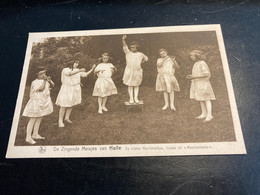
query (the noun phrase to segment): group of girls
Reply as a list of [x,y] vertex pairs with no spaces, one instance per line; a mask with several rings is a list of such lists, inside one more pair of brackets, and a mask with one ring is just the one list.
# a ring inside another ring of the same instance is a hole
[[[56,100],[56,105],[60,106],[58,124],[59,127],[64,127],[66,123],[72,123],[70,116],[74,106],[80,104],[82,99],[81,94],[81,77],[86,77],[94,71],[97,76],[92,96],[98,96],[98,114],[109,111],[106,106],[107,97],[117,93],[117,89],[111,77],[116,69],[109,61],[110,57],[108,53],[103,53],[101,59],[101,63],[94,65],[87,73],[85,68],[78,69],[79,64],[78,60],[68,67],[63,69],[61,75],[61,80],[62,84]],[[27,127],[25,141],[31,144],[35,144],[37,139],[46,139],[38,133],[41,122],[43,116],[53,113],[53,105],[50,96],[50,86],[55,86],[50,77],[46,76],[46,69],[39,69],[37,72],[37,78],[32,82],[30,92],[30,98],[24,110],[23,115],[30,118]],[[190,98],[200,102],[202,114],[195,118],[202,119],[206,122],[210,121],[213,117],[211,111],[211,100],[215,100],[215,96],[210,83],[210,71],[205,61],[205,57],[200,50],[195,50],[190,53],[190,57],[195,63],[192,70],[192,74],[186,77],[191,80]],[[175,76],[175,70],[179,67],[174,57],[170,57],[166,49],[160,49],[159,52],[160,57],[157,61],[157,69],[158,73],[156,81],[156,91],[161,91],[164,95],[164,105],[161,110],[169,108],[174,111],[176,110],[174,103],[174,91],[181,91],[178,82]],[[126,56],[126,66],[123,78],[123,83],[128,86],[129,98],[129,104],[136,104],[140,103],[138,98],[139,86],[142,81],[142,73],[141,63],[148,60],[147,56],[137,50],[139,46],[136,42],[131,42],[129,51],[125,41],[126,37],[125,34],[122,39],[123,43],[123,50]]]

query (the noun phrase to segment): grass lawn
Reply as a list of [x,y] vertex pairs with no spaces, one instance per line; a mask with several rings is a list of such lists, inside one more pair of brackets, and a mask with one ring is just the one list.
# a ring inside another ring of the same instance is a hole
[[[82,103],[73,109],[71,117],[73,124],[68,124],[63,128],[57,127],[59,107],[54,106],[54,112],[50,115],[44,117],[39,131],[41,135],[47,138],[44,140],[38,140],[36,145],[95,145],[118,144],[141,144],[164,143],[178,143],[201,142],[222,142],[235,141],[235,137],[229,103],[226,90],[215,90],[217,100],[212,102],[214,120],[206,124],[201,120],[195,119],[196,116],[200,115],[200,106],[198,102],[189,99],[189,91],[187,89],[175,94],[175,104],[177,109],[176,113],[170,110],[162,111],[161,109],[164,104],[163,94],[155,91],[154,87],[141,85],[140,90],[140,97],[144,102],[144,107],[143,112],[126,112],[124,102],[128,100],[127,87],[119,84],[118,89],[119,94],[108,98],[107,107],[110,111],[101,115],[97,113],[97,99],[91,95],[92,91],[91,86],[83,87],[82,94]],[[21,117],[19,122],[15,144],[16,146],[28,145],[25,141],[26,127],[28,120],[26,117]],[[24,107],[28,100],[29,92],[29,87],[26,87],[22,110],[23,112]],[[55,89],[51,92],[53,102],[55,103],[57,95],[59,89]]]

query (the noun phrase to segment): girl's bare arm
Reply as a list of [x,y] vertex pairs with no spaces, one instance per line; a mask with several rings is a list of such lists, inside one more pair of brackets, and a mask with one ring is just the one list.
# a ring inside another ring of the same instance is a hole
[[125,40],[126,39],[126,35],[123,35],[122,39],[123,49],[123,50],[125,54],[129,52],[129,50]]
[[76,70],[74,70],[70,71],[68,75],[71,76],[76,74],[80,72],[84,72],[87,70],[84,68]]
[[47,77],[47,80],[51,86],[52,87],[54,87],[55,84],[54,83],[51,79],[51,77]]
[[193,79],[200,78],[207,78],[209,76],[205,75],[201,75],[199,76],[193,76]]
[[208,75],[201,75],[199,76],[189,75],[185,78],[189,79],[193,80],[191,79],[202,78],[208,78]]
[[175,65],[175,68],[179,68],[179,66],[174,56],[172,59],[171,57],[171,59]]
[[[83,77],[87,77],[90,73],[91,74],[94,69],[95,69],[96,65],[94,64],[91,69],[87,72],[84,73]],[[97,73],[96,70],[95,73]]]
[[123,35],[122,40],[123,47],[126,47],[127,45],[125,39],[126,39],[126,35]]

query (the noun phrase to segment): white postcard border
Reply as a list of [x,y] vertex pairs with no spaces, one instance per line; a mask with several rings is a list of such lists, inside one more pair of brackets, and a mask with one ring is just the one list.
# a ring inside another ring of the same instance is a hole
[[[104,30],[73,31],[65,32],[29,33],[29,35],[24,63],[18,96],[11,130],[6,158],[42,158],[95,157],[113,157],[148,156],[172,156],[195,155],[216,155],[239,154],[246,154],[246,149],[245,147],[237,108],[228,64],[221,28],[219,24],[212,24],[208,25],[171,26],[157,27],[136,28]],[[20,116],[25,87],[30,61],[33,42],[41,42],[44,38],[53,37],[89,36],[100,35],[109,35],[132,34],[162,33],[171,32],[200,32],[203,31],[215,31],[217,36],[226,82],[231,110],[236,140],[235,142],[219,142],[197,143],[149,144],[113,145],[82,145],[34,146],[15,146],[15,138],[17,133],[17,129]]]

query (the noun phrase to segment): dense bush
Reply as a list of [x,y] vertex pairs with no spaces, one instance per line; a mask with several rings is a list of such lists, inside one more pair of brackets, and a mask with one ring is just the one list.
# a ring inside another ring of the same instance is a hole
[[[48,38],[43,41],[33,45],[27,84],[30,85],[31,81],[35,79],[36,66],[46,66],[47,72],[58,86],[60,85],[60,74],[62,69],[77,59],[80,60],[80,66],[89,70],[94,63],[98,63],[98,59],[103,52],[107,52],[114,58],[110,61],[116,66],[118,72],[112,76],[117,85],[122,85],[122,80],[125,63],[125,57],[122,48],[121,35],[111,35],[107,36],[94,36],[68,37]],[[165,33],[128,35],[127,39],[127,43],[136,40],[141,45],[140,50],[149,57],[149,61],[143,64],[144,76],[143,85],[148,86],[154,86],[157,74],[156,65],[156,61],[159,56],[158,53],[158,49],[162,48],[166,48],[171,56],[175,56],[180,68],[176,72],[176,76],[181,84],[181,88],[188,88],[189,82],[185,79],[186,75],[191,73],[191,69],[193,64],[189,57],[189,53],[194,49],[200,49],[207,55],[207,61],[213,76],[218,75],[219,71],[223,72],[215,34],[214,32],[190,32],[188,33]],[[88,81],[90,85],[93,85],[96,77],[92,75]]]

